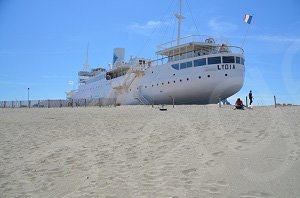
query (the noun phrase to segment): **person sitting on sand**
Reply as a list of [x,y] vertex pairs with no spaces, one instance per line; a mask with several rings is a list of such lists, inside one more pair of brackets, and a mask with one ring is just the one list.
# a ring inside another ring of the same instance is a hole
[[244,107],[242,100],[239,98],[238,98],[235,104],[235,109],[242,109],[243,111]]

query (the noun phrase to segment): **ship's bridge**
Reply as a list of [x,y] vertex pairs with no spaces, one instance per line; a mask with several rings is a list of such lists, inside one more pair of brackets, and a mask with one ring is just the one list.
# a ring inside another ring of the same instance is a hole
[[[230,46],[226,44],[216,44],[214,39],[213,38],[209,36],[195,35],[191,35],[182,38],[179,40],[175,40],[162,44],[158,46],[159,50],[155,53],[163,57],[160,58],[168,58],[168,62],[171,62],[193,57],[213,54],[224,53],[239,53],[243,54],[243,49],[239,47],[234,46]],[[180,43],[179,45],[177,44]]]

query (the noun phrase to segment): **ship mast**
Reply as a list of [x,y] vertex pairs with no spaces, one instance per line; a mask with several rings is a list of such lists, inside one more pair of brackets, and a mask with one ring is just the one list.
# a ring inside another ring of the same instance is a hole
[[84,70],[87,71],[89,70],[89,66],[90,66],[88,62],[88,53],[89,47],[89,43],[88,43],[87,47],[86,58],[86,62],[82,65],[84,66]]
[[177,41],[177,45],[180,45],[180,38],[181,24],[182,19],[184,19],[184,16],[182,14],[182,0],[179,0],[179,14],[175,14],[176,17],[178,21],[178,34]]

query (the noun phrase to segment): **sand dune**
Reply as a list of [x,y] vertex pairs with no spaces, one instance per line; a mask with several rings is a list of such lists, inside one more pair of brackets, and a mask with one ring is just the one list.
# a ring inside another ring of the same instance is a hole
[[300,107],[257,107],[253,110],[233,110],[229,106],[220,108],[216,105],[204,106],[177,106],[173,109],[170,105],[167,111],[160,111],[156,108],[137,106],[122,106],[114,108],[98,108],[26,109],[0,109],[0,197],[138,197],[239,197],[243,198],[300,197],[300,130]]

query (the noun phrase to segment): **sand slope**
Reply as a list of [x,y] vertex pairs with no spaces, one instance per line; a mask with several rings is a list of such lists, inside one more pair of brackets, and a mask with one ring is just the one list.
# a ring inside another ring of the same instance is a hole
[[253,110],[233,110],[229,107],[218,108],[215,104],[205,106],[177,106],[173,109],[170,105],[165,113],[156,108],[137,106],[124,106],[113,108],[98,108],[26,109],[0,109],[0,197],[236,197],[247,198],[280,197],[300,197],[300,129],[300,107],[257,107]]

